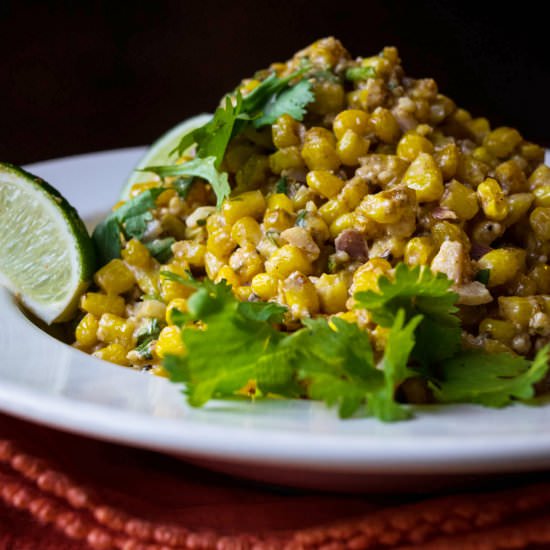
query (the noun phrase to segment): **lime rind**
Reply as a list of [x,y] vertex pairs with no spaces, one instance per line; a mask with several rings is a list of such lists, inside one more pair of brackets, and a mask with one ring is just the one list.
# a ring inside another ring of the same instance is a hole
[[149,181],[153,178],[151,173],[136,171],[148,166],[173,164],[177,159],[171,154],[179,143],[182,137],[197,128],[205,124],[212,118],[211,114],[203,113],[185,120],[180,123],[165,133],[152,144],[137,165],[133,172],[131,173],[123,187],[120,197],[121,200],[128,200],[132,186],[138,183]]
[[12,164],[0,162],[0,225],[2,229],[0,236],[0,282],[14,293],[26,307],[41,319],[48,323],[68,320],[74,313],[79,299],[91,280],[96,265],[93,244],[83,223],[75,209],[68,203],[58,191],[39,178]]

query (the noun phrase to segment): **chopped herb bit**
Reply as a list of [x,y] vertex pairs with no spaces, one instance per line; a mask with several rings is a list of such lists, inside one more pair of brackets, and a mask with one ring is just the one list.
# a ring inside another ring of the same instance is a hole
[[304,208],[304,210],[300,210],[297,215],[295,225],[302,227],[305,227],[306,223],[307,212]]
[[142,360],[153,360],[152,347],[153,342],[158,339],[161,329],[159,321],[155,318],[151,318],[143,325],[137,334],[137,345],[135,350]]
[[369,78],[376,78],[376,70],[372,67],[351,67],[346,70],[345,76],[347,80],[354,81],[365,80]]
[[490,269],[482,269],[477,272],[477,273],[475,277],[475,280],[485,285],[487,285],[489,281],[490,277]]
[[190,177],[179,177],[174,180],[172,184],[176,190],[178,194],[182,199],[186,199],[196,178]]
[[201,227],[206,226],[207,221],[206,218],[198,218],[196,222],[197,226]]
[[168,237],[161,239],[157,239],[150,242],[144,243],[147,248],[151,254],[153,256],[161,263],[166,263],[171,258],[173,254],[171,249],[172,245],[176,240],[172,237]]
[[278,193],[287,194],[288,190],[288,181],[286,177],[282,176],[277,182],[275,188],[276,193]]

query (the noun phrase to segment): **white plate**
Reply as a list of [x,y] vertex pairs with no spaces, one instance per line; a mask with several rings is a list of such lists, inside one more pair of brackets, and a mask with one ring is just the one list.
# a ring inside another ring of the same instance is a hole
[[[177,455],[214,468],[259,480],[322,488],[386,490],[435,487],[453,476],[513,472],[550,467],[550,406],[530,407],[518,405],[499,411],[473,406],[426,407],[416,411],[415,419],[403,423],[384,424],[372,419],[339,420],[334,412],[317,403],[300,401],[242,402],[214,402],[202,409],[192,409],[186,405],[178,387],[163,379],[103,362],[78,351],[54,339],[31,323],[21,312],[10,295],[0,288],[0,410],[61,429]],[[73,157],[32,165],[29,169],[58,188],[87,220],[98,218],[115,202],[123,181],[144,151],[136,148]]]

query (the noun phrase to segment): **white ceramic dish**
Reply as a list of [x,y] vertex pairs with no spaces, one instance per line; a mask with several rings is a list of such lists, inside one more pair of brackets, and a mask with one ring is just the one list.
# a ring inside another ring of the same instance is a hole
[[[293,485],[346,490],[400,490],[433,488],[465,476],[517,472],[550,467],[550,405],[538,407],[514,406],[500,411],[473,406],[426,407],[418,410],[414,420],[388,425],[372,419],[339,420],[334,412],[317,403],[280,401],[250,403],[237,401],[215,402],[197,411],[186,405],[178,387],[165,380],[103,362],[71,348],[44,333],[26,318],[6,290],[0,289],[0,410],[61,429],[176,455],[220,470],[259,480]],[[87,155],[36,164],[28,168],[58,188],[87,220],[99,219],[115,201],[124,179],[143,153],[142,147]]]

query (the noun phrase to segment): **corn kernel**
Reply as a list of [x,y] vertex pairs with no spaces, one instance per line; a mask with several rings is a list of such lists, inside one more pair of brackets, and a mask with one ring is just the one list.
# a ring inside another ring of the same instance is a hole
[[345,213],[338,217],[330,226],[330,233],[332,238],[335,238],[346,229],[350,229],[354,228],[356,224],[355,219],[354,213]]
[[489,122],[486,118],[480,117],[463,122],[476,143],[481,144],[490,131],[490,127]]
[[113,259],[95,273],[94,278],[95,283],[107,294],[122,294],[132,289],[135,283],[135,279],[133,274],[124,263],[121,259]]
[[169,302],[166,308],[165,319],[168,325],[174,325],[173,314],[174,310],[184,313],[188,311],[188,306],[187,299],[183,298],[176,298]]
[[90,348],[97,343],[97,332],[99,325],[97,317],[90,313],[87,313],[81,320],[77,326],[75,332],[76,341],[81,346],[85,348]]
[[368,187],[366,182],[361,177],[355,177],[346,182],[338,197],[339,200],[344,202],[347,206],[349,211],[353,211],[357,207],[368,192]]
[[128,350],[122,345],[117,343],[113,343],[102,348],[94,352],[92,355],[100,359],[110,362],[123,366],[128,366],[129,364],[127,357]]
[[241,218],[235,222],[231,229],[231,236],[232,240],[242,247],[250,244],[257,246],[262,237],[262,234],[260,226],[256,220],[250,216],[246,216]]
[[348,293],[348,288],[344,278],[341,274],[328,274],[324,273],[315,281],[315,287],[319,297],[321,310],[325,313],[330,314],[334,314],[345,310]]
[[266,273],[259,273],[252,278],[251,285],[252,291],[260,298],[266,301],[271,299],[276,296],[278,289],[278,280],[274,277]]
[[454,177],[457,171],[460,156],[458,148],[455,143],[448,143],[433,154],[435,162],[436,162],[440,169],[442,174],[443,180],[446,181]]
[[216,280],[215,279],[219,271],[225,264],[224,260],[219,258],[211,252],[206,252],[205,257],[205,269],[207,277],[212,280]]
[[529,219],[530,225],[538,239],[545,241],[550,239],[550,208],[540,207],[536,207],[531,213]]
[[343,86],[338,82],[334,82],[327,80],[314,80],[312,90],[315,100],[308,105],[308,112],[309,112],[319,115],[324,115],[341,111],[343,109],[345,102],[345,95]]
[[186,225],[179,217],[169,213],[162,216],[160,222],[163,232],[171,236],[175,237],[176,240],[182,240],[186,238]]
[[251,281],[253,277],[264,269],[264,263],[261,257],[256,250],[254,245],[249,244],[239,248],[230,256],[229,264],[237,276],[241,285],[245,284]]
[[533,202],[533,194],[529,193],[517,193],[506,197],[506,201],[508,206],[508,214],[503,223],[507,226],[513,225],[525,217]]
[[160,288],[160,294],[163,300],[167,304],[177,298],[187,298],[194,292],[193,288],[166,277],[162,277],[162,272],[170,272],[175,274],[186,280],[189,278],[188,271],[182,266],[178,264],[172,263],[162,267],[161,271]]
[[319,208],[318,212],[326,223],[330,224],[336,219],[340,216],[348,212],[349,210],[348,206],[344,202],[338,198],[329,200]]
[[105,313],[111,313],[115,315],[123,316],[125,311],[125,302],[123,298],[119,296],[88,292],[81,297],[80,308],[85,312],[90,313],[99,318]]
[[413,132],[407,132],[399,141],[396,152],[399,157],[411,162],[417,157],[419,153],[433,153],[434,148],[432,143],[426,138]]
[[298,271],[307,275],[312,272],[312,265],[302,250],[292,245],[286,245],[276,250],[272,255],[265,263],[265,268],[267,273],[272,276],[279,279],[284,279],[290,275],[293,271]]
[[122,251],[122,258],[129,264],[136,267],[146,268],[150,265],[151,257],[149,250],[141,242],[136,239],[132,239],[126,243],[126,247]]
[[477,192],[484,214],[491,220],[499,221],[504,219],[508,213],[508,204],[500,186],[496,180],[492,178],[488,178],[478,185]]
[[370,117],[370,123],[377,138],[385,143],[392,144],[398,140],[401,132],[398,124],[392,113],[387,109],[381,107],[377,107]]
[[281,232],[293,226],[295,222],[295,215],[282,208],[277,208],[275,209],[267,209],[263,219],[263,227],[266,232],[272,231]]
[[507,127],[499,127],[486,135],[483,140],[483,144],[491,154],[499,158],[501,158],[509,156],[521,141],[521,136],[517,130]]
[[350,293],[353,295],[358,292],[371,290],[377,292],[379,291],[378,281],[381,276],[386,275],[391,271],[392,267],[388,261],[382,258],[373,258],[357,269],[354,274]]
[[432,237],[437,248],[439,249],[444,241],[456,241],[461,242],[468,250],[470,247],[470,242],[468,237],[462,228],[458,225],[446,221],[442,221],[434,224],[431,229]]
[[539,263],[534,266],[530,272],[529,276],[534,282],[536,286],[536,293],[546,295],[550,294],[550,266],[546,264]]
[[441,172],[431,155],[426,153],[420,153],[417,157],[411,164],[405,173],[402,179],[402,183],[416,192],[416,196],[419,203],[439,200],[443,194],[444,190],[443,182]]
[[315,287],[308,277],[297,271],[295,271],[283,280],[282,289],[283,299],[286,304],[293,319],[300,319],[306,317],[310,317],[319,312],[319,299]]
[[227,198],[222,205],[222,213],[227,223],[232,224],[236,222],[241,217],[248,216],[259,219],[265,211],[266,203],[263,193],[260,190],[245,192],[228,200]]
[[344,185],[344,181],[327,170],[315,170],[308,172],[306,179],[308,186],[323,196],[330,199],[336,196],[340,191]]
[[397,187],[366,196],[358,207],[357,210],[376,222],[383,224],[393,224],[399,221],[406,215],[408,211],[414,211],[416,204],[415,191],[407,187]]
[[505,319],[509,320],[516,324],[523,329],[526,329],[529,325],[529,323],[535,312],[536,305],[531,298],[512,296],[513,297],[502,296],[498,298],[500,315]]
[[487,286],[491,287],[504,284],[515,278],[517,274],[525,270],[525,264],[526,254],[524,250],[513,248],[502,248],[493,250],[484,255],[478,262],[478,267],[483,270],[484,268],[490,270],[489,281]]
[[204,259],[206,251],[206,246],[200,242],[188,240],[184,240],[176,242],[171,246],[174,253],[174,258],[178,260],[182,260],[186,262],[191,266],[199,268],[204,267]]
[[238,287],[240,283],[239,278],[233,269],[228,265],[224,265],[218,272],[215,279],[215,282],[219,282],[225,280],[227,284],[234,288]]
[[340,160],[336,151],[336,142],[333,134],[324,128],[318,127],[314,127],[307,131],[301,153],[304,160],[307,166],[310,170],[336,170],[340,165]]
[[281,174],[284,170],[288,170],[302,168],[305,166],[300,150],[298,146],[291,146],[279,150],[269,156],[269,163],[271,171],[275,174]]
[[132,186],[130,190],[130,198],[133,198],[150,189],[155,188],[159,186],[159,181],[152,180],[152,181],[143,182],[137,183]]
[[485,318],[479,325],[479,333],[509,345],[516,334],[516,330],[513,323],[509,321],[489,318]]
[[529,177],[528,181],[529,189],[532,190],[542,186],[550,185],[550,168],[544,164],[540,164],[532,173]]
[[339,140],[350,130],[359,135],[360,136],[364,135],[369,129],[369,115],[364,111],[356,109],[346,109],[348,110],[341,111],[335,118],[333,122],[333,131],[337,139]]
[[503,190],[508,194],[528,191],[528,185],[527,180],[523,171],[516,160],[514,159],[499,164],[494,171],[494,176],[498,181]]
[[97,335],[99,340],[108,344],[118,343],[128,348],[135,346],[135,339],[133,335],[135,327],[134,323],[116,315],[109,313],[105,313],[100,317]]
[[272,137],[274,145],[279,149],[286,147],[295,146],[300,144],[299,130],[300,126],[298,122],[294,120],[289,114],[284,114],[278,118],[272,126]]
[[478,198],[474,190],[462,184],[456,180],[452,180],[446,187],[444,194],[441,200],[441,206],[454,211],[460,220],[470,220],[476,215],[479,210]]
[[550,207],[550,185],[544,185],[534,189],[533,194],[535,198],[535,205],[542,207]]
[[270,209],[275,209],[280,208],[292,213],[294,212],[294,205],[292,201],[286,194],[282,193],[274,193],[276,194],[270,195],[267,201],[267,207]]
[[238,142],[234,144],[230,143],[224,158],[224,166],[227,171],[234,174],[238,172],[243,167],[247,161],[257,150],[255,146],[249,143],[240,143]]
[[180,329],[176,326],[170,326],[163,328],[154,347],[155,354],[160,358],[164,358],[168,355],[183,355],[186,350],[181,335]]
[[429,265],[436,253],[436,248],[433,239],[429,236],[422,236],[420,237],[415,237],[409,240],[405,248],[404,257],[405,263],[410,266],[421,265]]
[[370,142],[356,133],[352,130],[348,130],[340,139],[337,144],[337,153],[342,163],[346,166],[355,166],[359,164],[359,159],[367,154],[370,144]]

